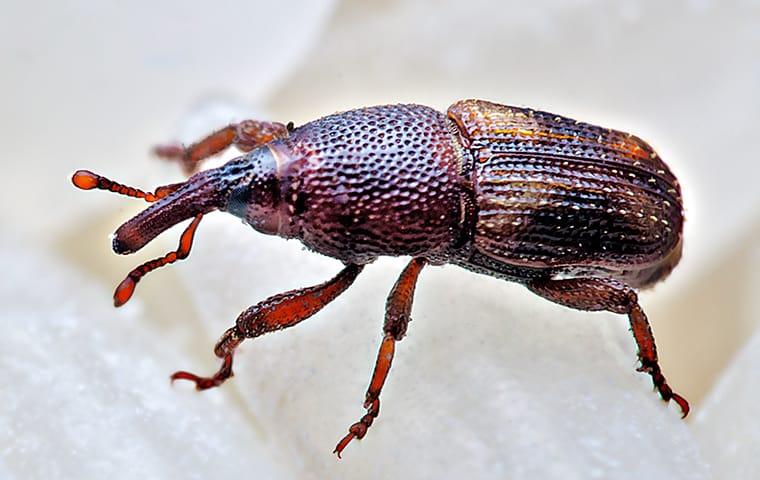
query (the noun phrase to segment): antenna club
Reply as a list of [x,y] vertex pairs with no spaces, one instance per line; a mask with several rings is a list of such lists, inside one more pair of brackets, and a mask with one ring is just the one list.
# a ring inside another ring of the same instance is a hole
[[91,190],[97,188],[99,183],[100,176],[88,170],[77,170],[72,176],[72,183],[78,188],[85,190]]

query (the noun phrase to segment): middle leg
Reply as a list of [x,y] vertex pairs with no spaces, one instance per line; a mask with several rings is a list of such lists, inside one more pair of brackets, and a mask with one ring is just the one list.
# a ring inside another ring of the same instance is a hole
[[425,258],[415,258],[407,265],[391,291],[387,300],[384,328],[384,336],[378,354],[373,374],[365,398],[364,407],[368,411],[361,419],[349,428],[349,433],[338,443],[333,452],[340,456],[344,448],[355,438],[359,440],[363,438],[375,419],[379,414],[380,394],[390,369],[395,349],[395,343],[403,338],[411,319],[410,315],[416,283],[420,272],[427,263]]

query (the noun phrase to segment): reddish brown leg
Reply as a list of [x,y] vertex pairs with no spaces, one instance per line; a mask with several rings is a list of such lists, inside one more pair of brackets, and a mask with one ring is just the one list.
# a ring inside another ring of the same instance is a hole
[[411,320],[410,315],[416,283],[420,272],[427,262],[424,258],[415,258],[407,265],[391,291],[387,300],[384,328],[384,337],[379,350],[371,380],[365,398],[364,407],[368,411],[360,420],[349,428],[349,433],[339,441],[333,452],[340,458],[341,453],[354,438],[361,439],[366,435],[367,431],[379,413],[380,402],[379,398],[381,391],[391,367],[395,349],[395,343],[403,338],[407,330],[408,324]]
[[528,288],[537,294],[556,303],[580,310],[589,311],[598,311],[603,310],[628,315],[632,331],[638,347],[638,355],[642,365],[637,371],[649,373],[657,390],[665,401],[673,400],[678,404],[684,418],[689,412],[689,405],[686,399],[672,391],[661,371],[658,360],[655,342],[648,319],[639,305],[636,292],[630,287],[614,279],[591,279],[543,280],[535,280],[527,284]]
[[246,152],[277,139],[286,137],[290,129],[286,125],[276,122],[265,122],[253,120],[246,120],[236,124],[231,124],[186,147],[181,145],[171,144],[154,147],[154,153],[163,159],[178,161],[188,176],[198,170],[201,161],[221,152],[230,146],[235,145],[239,150]]
[[239,315],[235,326],[227,330],[217,344],[214,351],[216,356],[223,358],[223,364],[217,373],[210,377],[201,377],[185,371],[176,372],[171,377],[172,381],[180,379],[194,381],[198,390],[203,390],[221,385],[225,380],[233,375],[232,364],[234,351],[245,338],[254,338],[266,333],[290,327],[295,325],[316,313],[346,290],[353,282],[364,266],[349,264],[334,278],[319,285],[291,291],[273,296],[246,310]]

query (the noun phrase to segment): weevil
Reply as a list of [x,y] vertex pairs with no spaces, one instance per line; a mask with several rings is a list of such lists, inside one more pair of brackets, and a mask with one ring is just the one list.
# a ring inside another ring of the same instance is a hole
[[[260,232],[300,241],[312,251],[340,260],[345,268],[325,283],[275,295],[243,311],[214,347],[223,364],[216,373],[205,378],[182,370],[173,374],[171,380],[191,380],[199,390],[216,387],[232,376],[233,354],[243,340],[295,325],[313,315],[349,288],[365,266],[380,256],[412,256],[387,298],[382,340],[364,402],[365,414],[334,447],[338,457],[350,441],[363,438],[379,413],[380,394],[390,369],[396,345],[407,332],[417,278],[426,265],[454,264],[472,271],[521,284],[537,295],[558,304],[583,311],[606,311],[627,315],[638,350],[641,371],[649,374],[663,401],[675,400],[686,417],[689,403],[671,389],[661,371],[650,326],[636,292],[666,277],[680,260],[682,245],[682,200],[678,181],[654,150],[639,137],[545,112],[477,100],[460,100],[444,113],[422,105],[392,105],[368,107],[330,115],[295,128],[292,124],[249,120],[229,125],[190,146],[168,145],[155,149],[159,156],[179,161],[192,176],[184,182],[162,186],[148,193],[82,169],[71,180],[80,189],[103,189],[146,200],[153,204],[117,229],[111,246],[117,254],[133,254],[169,227],[192,217],[175,251],[137,267],[119,284],[113,296],[116,307],[130,299],[138,281],[149,271],[187,257],[201,217],[215,210],[230,212]],[[245,154],[219,167],[197,172],[201,161],[233,145]]]

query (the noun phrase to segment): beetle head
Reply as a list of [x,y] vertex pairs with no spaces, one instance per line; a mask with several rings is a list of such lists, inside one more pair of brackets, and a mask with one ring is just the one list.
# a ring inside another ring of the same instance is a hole
[[159,187],[153,192],[146,192],[114,181],[86,170],[80,170],[74,173],[72,181],[75,186],[85,190],[100,189],[146,200],[153,204],[119,227],[113,236],[112,247],[116,254],[128,254],[136,252],[164,231],[184,220],[194,218],[181,237],[178,249],[162,257],[145,263],[131,271],[114,293],[115,306],[123,305],[131,296],[138,281],[148,272],[186,257],[189,253],[195,231],[203,215],[214,210],[224,210],[241,217],[259,231],[272,234],[281,233],[280,224],[282,217],[279,176],[276,158],[267,147],[262,147],[246,155],[232,160],[221,167],[197,173],[184,182]]
[[266,234],[288,236],[289,215],[282,199],[282,192],[280,168],[277,157],[270,147],[266,145],[251,152],[245,157],[248,161],[245,167],[247,171],[242,179],[238,181],[229,189],[225,204],[222,209],[240,218],[257,230]]

